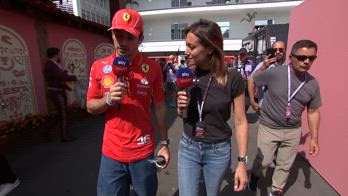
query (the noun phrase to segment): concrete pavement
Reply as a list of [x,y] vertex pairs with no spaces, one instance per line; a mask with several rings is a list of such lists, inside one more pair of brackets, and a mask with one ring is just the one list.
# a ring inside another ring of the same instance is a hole
[[[47,141],[36,132],[19,135],[17,139],[12,139],[0,143],[1,151],[6,153],[6,156],[14,170],[21,180],[20,186],[11,193],[10,196],[96,196],[96,184],[98,172],[101,148],[103,129],[103,116],[90,116],[73,124],[70,128],[74,135],[80,137],[76,141],[69,143],[62,143],[57,139],[51,141]],[[287,185],[285,195],[314,195],[333,196],[338,195],[312,167],[300,156],[295,161]],[[169,107],[169,137],[171,140],[170,151],[171,149],[171,162],[166,170],[159,171],[158,176],[159,181],[158,196],[166,196],[179,195],[177,180],[177,151],[178,143],[182,133],[182,123],[181,119],[176,117],[175,109]],[[222,186],[220,195],[224,196],[231,195],[255,195],[251,192],[247,191],[240,193],[233,192],[233,174],[236,163],[237,156],[235,146],[235,138],[233,137],[232,144],[233,144],[231,169],[226,175]],[[249,124],[249,150],[248,148],[249,159],[248,168],[250,168],[256,155],[257,121],[257,115],[249,110],[248,116]],[[204,187],[202,187],[202,195],[204,195]],[[258,192],[256,195],[266,195]]]

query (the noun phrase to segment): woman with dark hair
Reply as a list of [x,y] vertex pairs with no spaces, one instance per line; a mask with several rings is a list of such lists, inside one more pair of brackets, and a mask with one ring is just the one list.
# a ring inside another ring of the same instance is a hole
[[220,28],[216,23],[201,19],[193,24],[186,30],[186,53],[189,67],[194,66],[195,77],[193,85],[190,86],[187,91],[179,91],[177,101],[177,114],[182,117],[183,109],[187,109],[188,113],[187,118],[183,118],[184,132],[179,145],[178,159],[179,193],[182,196],[194,196],[199,194],[199,186],[201,179],[201,172],[203,174],[206,190],[208,196],[214,196],[219,194],[221,184],[225,174],[230,167],[231,159],[231,140],[232,130],[226,121],[231,117],[232,106],[239,158],[238,159],[239,163],[235,171],[234,182],[234,191],[241,191],[245,189],[247,182],[246,164],[247,160],[248,126],[245,114],[244,101],[245,82],[238,72],[234,70],[228,71],[224,66],[223,43],[223,39]]

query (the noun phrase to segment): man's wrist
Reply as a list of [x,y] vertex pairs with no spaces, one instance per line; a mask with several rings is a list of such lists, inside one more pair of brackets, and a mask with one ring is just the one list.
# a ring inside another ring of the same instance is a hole
[[263,70],[267,69],[267,65],[266,67],[264,62],[263,64],[260,68],[260,71],[265,71]]
[[164,139],[166,140],[161,140],[160,143],[161,145],[165,145],[168,146],[170,143],[169,139]]
[[105,102],[108,106],[112,106],[112,105],[109,100],[109,98],[110,92],[107,92],[105,98]]

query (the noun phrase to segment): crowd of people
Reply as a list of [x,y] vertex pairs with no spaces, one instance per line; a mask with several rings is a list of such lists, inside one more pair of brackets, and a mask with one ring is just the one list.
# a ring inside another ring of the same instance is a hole
[[[199,196],[199,187],[203,177],[207,195],[212,196],[219,195],[222,181],[232,161],[238,162],[234,175],[234,191],[243,191],[248,187],[255,192],[264,169],[273,163],[275,168],[272,178],[270,195],[283,195],[283,190],[297,151],[301,134],[301,115],[307,108],[307,117],[311,135],[310,154],[316,156],[319,152],[318,133],[320,118],[321,99],[318,81],[308,72],[316,58],[318,47],[312,40],[300,40],[293,45],[289,56],[290,64],[285,61],[286,45],[282,40],[273,43],[274,54],[265,56],[264,60],[257,65],[248,58],[248,51],[244,48],[240,49],[230,68],[226,68],[224,60],[223,39],[220,28],[215,22],[203,19],[196,21],[185,30],[186,40],[185,58],[179,64],[172,55],[169,62],[161,59],[157,63],[139,52],[138,48],[144,38],[143,19],[137,11],[130,9],[123,9],[115,12],[110,30],[115,50],[112,55],[94,62],[90,71],[90,78],[87,96],[87,111],[92,114],[105,114],[105,125],[100,166],[97,187],[97,196],[129,195],[131,185],[136,195],[156,196],[158,184],[155,163],[156,157],[164,157],[164,163],[160,168],[165,169],[170,161],[170,156],[167,119],[167,105],[176,109],[178,116],[182,118],[183,130],[178,149],[178,173],[179,195],[186,196]],[[60,115],[61,141],[70,141],[74,140],[66,130],[66,103],[65,86],[60,81],[74,81],[77,77],[68,75],[59,67],[59,48],[50,48],[47,52],[48,61],[44,71],[48,86],[48,93]],[[258,152],[251,172],[247,173],[248,149],[248,125],[246,113],[250,105],[259,115],[259,126],[257,142]],[[178,90],[175,83],[177,71],[183,67],[190,67],[194,73],[194,82],[187,90]],[[114,58],[126,57],[130,64],[128,74],[121,79],[113,70]],[[154,107],[160,138],[158,149],[155,153],[155,141],[150,108],[151,103]],[[231,148],[237,148],[238,159],[231,160]],[[13,172],[8,182],[19,183]],[[232,129],[236,135],[236,145],[231,141]],[[233,116],[234,127],[229,126],[228,121]],[[187,110],[187,116],[183,116],[183,110]],[[167,104],[165,98],[165,92],[168,98]]]

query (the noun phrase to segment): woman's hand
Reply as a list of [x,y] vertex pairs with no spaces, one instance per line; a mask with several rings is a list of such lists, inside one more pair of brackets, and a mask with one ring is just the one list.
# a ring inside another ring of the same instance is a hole
[[187,108],[190,100],[188,94],[188,92],[184,91],[178,91],[177,94],[177,112],[179,116],[182,116],[183,112],[183,109]]
[[237,167],[236,170],[234,178],[234,191],[238,192],[242,191],[246,188],[248,181],[247,173],[246,168],[246,164],[240,162]]

